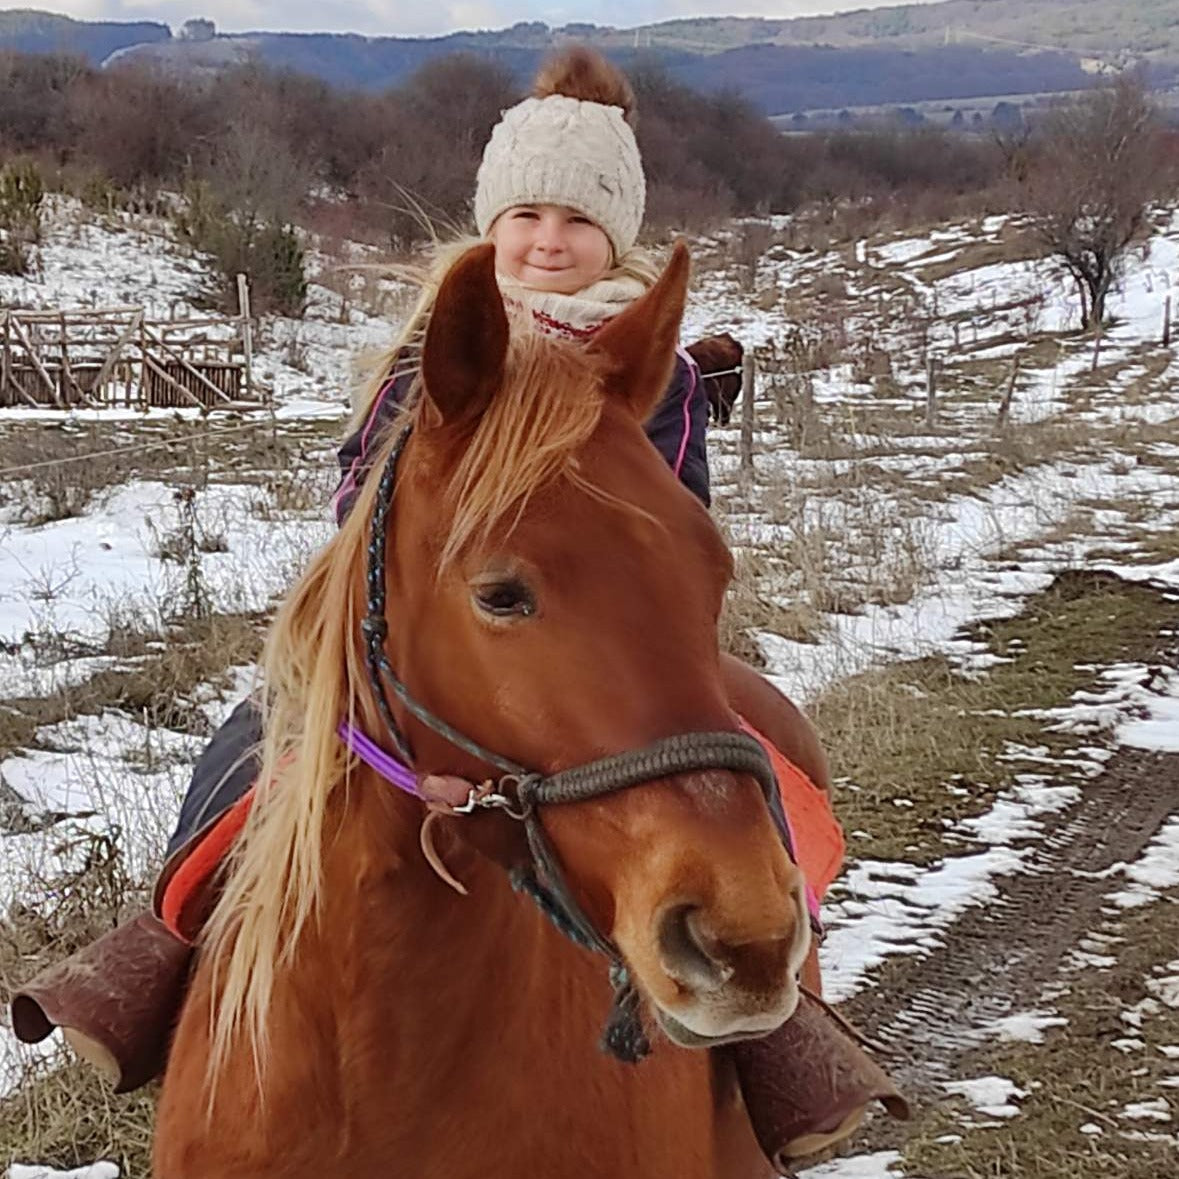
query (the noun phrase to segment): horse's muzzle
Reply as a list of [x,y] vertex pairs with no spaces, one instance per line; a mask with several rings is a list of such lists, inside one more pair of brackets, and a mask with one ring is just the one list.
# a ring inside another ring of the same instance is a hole
[[684,1047],[705,1047],[764,1035],[776,1029],[793,1015],[799,1000],[797,976],[810,947],[810,926],[802,888],[800,884],[763,909],[760,921],[725,921],[723,911],[711,906],[681,903],[665,906],[653,919],[653,938],[660,977],[642,979],[659,1023],[672,1041]]

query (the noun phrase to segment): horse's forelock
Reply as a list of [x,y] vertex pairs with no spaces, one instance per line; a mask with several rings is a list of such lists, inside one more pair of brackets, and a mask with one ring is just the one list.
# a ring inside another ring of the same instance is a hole
[[441,566],[451,562],[470,543],[486,537],[501,524],[519,514],[539,489],[561,477],[576,477],[575,456],[595,432],[601,419],[603,400],[599,363],[585,348],[575,343],[553,339],[532,330],[514,332],[508,353],[503,385],[473,428],[452,445],[444,495],[449,524],[442,550]]

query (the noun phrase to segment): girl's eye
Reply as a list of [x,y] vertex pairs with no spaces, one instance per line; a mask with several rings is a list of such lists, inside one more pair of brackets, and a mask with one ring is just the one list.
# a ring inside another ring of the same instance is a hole
[[486,582],[473,588],[473,600],[480,611],[492,617],[499,618],[528,617],[534,614],[536,609],[535,599],[527,586],[520,580],[513,578],[507,578],[502,580]]
[[569,218],[570,222],[574,224],[585,225],[592,224],[591,220],[587,217],[579,215],[576,215]]
[[535,209],[522,208],[514,211],[512,215],[512,219],[519,219],[534,220],[538,219],[538,215]]

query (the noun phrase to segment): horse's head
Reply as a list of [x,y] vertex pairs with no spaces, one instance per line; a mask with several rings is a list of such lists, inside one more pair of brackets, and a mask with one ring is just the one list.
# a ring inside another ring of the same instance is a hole
[[729,422],[732,410],[741,391],[744,346],[728,332],[702,338],[688,345],[686,349],[697,363],[708,398],[712,418],[723,425]]
[[[689,259],[681,246],[657,286],[582,346],[512,329],[495,280],[491,247],[478,247],[457,261],[439,291],[422,351],[423,394],[399,474],[389,530],[387,572],[390,664],[417,700],[469,738],[514,761],[548,774],[678,734],[737,730],[720,678],[716,621],[731,572],[731,558],[707,511],[677,480],[641,427],[667,386],[686,289]],[[613,939],[673,1040],[696,1046],[766,1032],[790,1017],[797,1000],[796,974],[810,942],[801,875],[787,856],[758,783],[740,772],[683,772],[573,805],[545,807],[542,821],[577,900],[599,930]],[[401,715],[420,771],[484,779],[488,768],[410,715]],[[511,822],[500,815],[454,820],[472,833]]]

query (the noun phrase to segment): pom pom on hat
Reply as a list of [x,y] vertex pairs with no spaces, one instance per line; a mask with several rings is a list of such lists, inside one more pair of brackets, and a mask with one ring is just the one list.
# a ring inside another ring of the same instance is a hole
[[634,95],[624,77],[596,53],[578,48],[561,55],[540,69],[533,96],[509,109],[494,128],[478,172],[475,197],[475,216],[479,233],[485,237],[499,215],[516,204],[550,204],[570,206],[594,221],[608,236],[617,259],[635,244],[645,207],[645,180],[637,144],[628,117],[633,111]]

